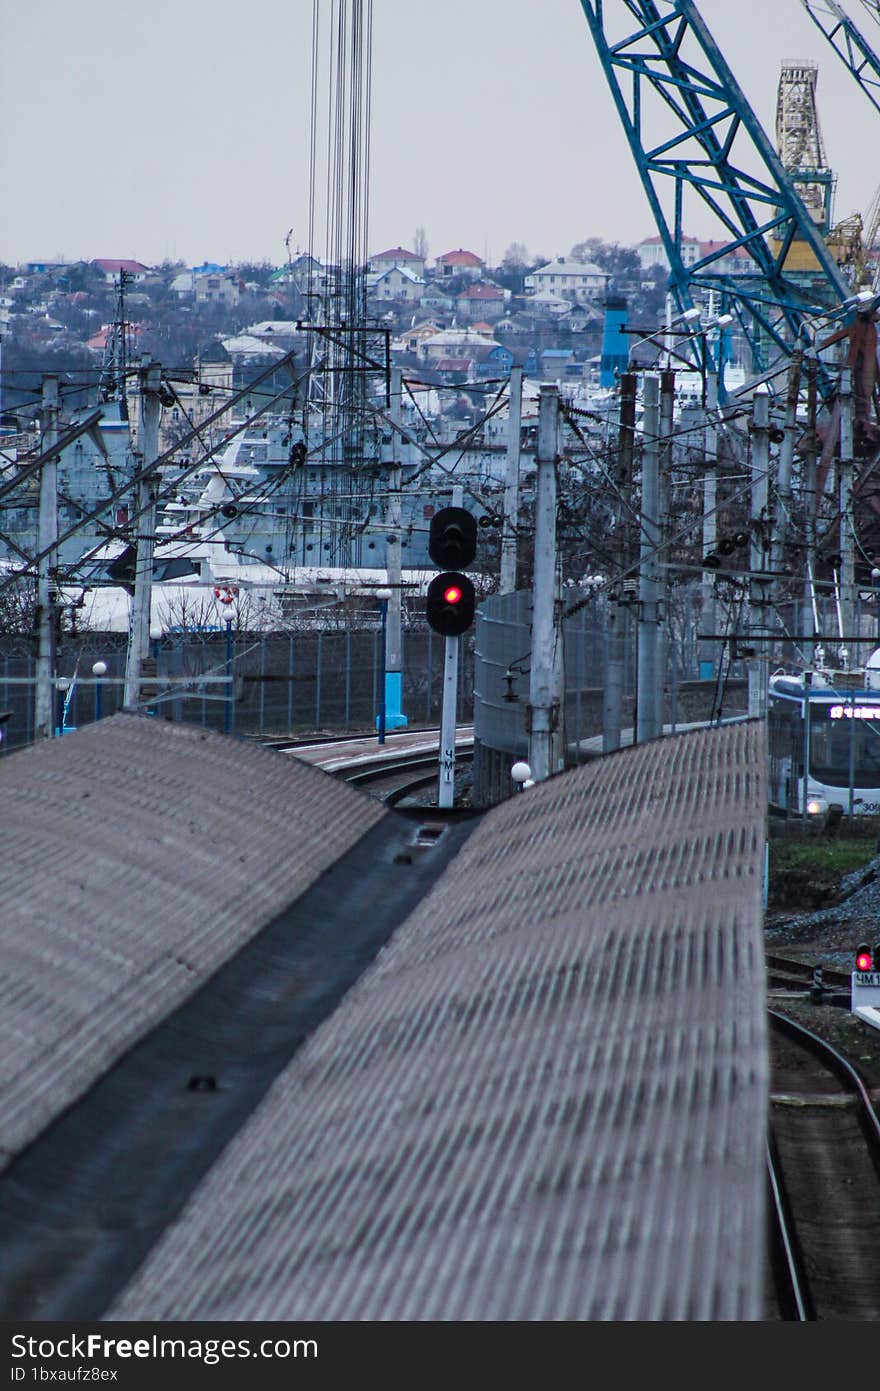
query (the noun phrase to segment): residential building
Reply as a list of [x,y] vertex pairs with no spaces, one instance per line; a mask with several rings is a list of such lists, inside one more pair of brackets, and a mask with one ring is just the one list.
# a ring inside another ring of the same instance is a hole
[[407,268],[398,266],[389,266],[384,271],[367,277],[368,292],[376,299],[412,303],[420,302],[425,289],[425,280]]
[[611,276],[594,263],[566,259],[558,256],[554,261],[548,263],[525,276],[524,283],[526,295],[551,294],[572,303],[584,303],[604,297]]
[[707,261],[711,259],[711,264],[705,268],[709,271],[723,275],[747,275],[760,273],[758,265],[745,247],[730,248],[728,243],[716,241],[699,242],[699,261]]
[[416,277],[424,279],[425,271],[425,258],[402,247],[396,247],[370,257],[370,268],[373,274],[381,275],[387,270],[398,267],[406,270]]
[[462,275],[477,279],[481,277],[484,271],[484,264],[483,260],[470,251],[460,248],[443,254],[435,259],[435,270],[437,275],[442,278],[451,278]]
[[441,331],[440,326],[430,321],[425,321],[402,332],[392,347],[398,351],[414,354],[419,354],[422,343],[429,338]]
[[496,341],[486,335],[467,328],[455,328],[441,331],[424,339],[420,348],[420,354],[427,363],[435,363],[445,358],[470,358],[474,350],[491,346],[500,346]]
[[[668,269],[668,260],[662,238],[658,234],[642,240],[636,248],[643,271],[650,271],[658,267]],[[681,257],[685,267],[693,266],[700,258],[700,243],[697,237],[681,236]]]
[[468,285],[456,301],[457,311],[468,320],[478,318],[493,321],[503,317],[507,295],[500,287],[480,281]]
[[220,272],[195,273],[194,292],[196,304],[220,304],[228,308],[234,308],[239,302],[241,289],[238,273],[234,269]]
[[135,260],[117,259],[95,259],[90,263],[103,273],[105,281],[109,284],[114,284],[123,271],[129,280],[140,281],[144,279],[151,273],[150,268]]

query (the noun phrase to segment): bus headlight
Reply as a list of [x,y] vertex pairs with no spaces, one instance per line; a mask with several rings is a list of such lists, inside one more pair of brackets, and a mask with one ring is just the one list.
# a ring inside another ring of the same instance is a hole
[[822,798],[813,797],[808,800],[807,805],[807,813],[814,816],[821,815],[825,813],[828,809],[828,803]]

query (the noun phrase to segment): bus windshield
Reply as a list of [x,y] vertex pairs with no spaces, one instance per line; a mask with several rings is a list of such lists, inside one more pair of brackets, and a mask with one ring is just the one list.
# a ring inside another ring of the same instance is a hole
[[852,786],[859,788],[880,788],[880,707],[842,705],[811,706],[810,771],[817,780],[830,786],[845,787],[850,786],[850,770],[852,766]]

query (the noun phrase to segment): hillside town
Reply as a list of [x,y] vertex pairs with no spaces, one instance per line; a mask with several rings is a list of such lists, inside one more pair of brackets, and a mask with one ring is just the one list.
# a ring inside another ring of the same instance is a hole
[[[589,379],[597,374],[606,297],[626,297],[633,320],[654,329],[661,321],[668,270],[657,236],[630,248],[594,238],[548,260],[531,258],[523,244],[513,242],[499,266],[488,266],[475,252],[460,247],[429,258],[423,229],[413,238],[421,252],[398,246],[375,253],[365,268],[366,314],[378,328],[391,331],[394,361],[427,371],[436,384],[461,384],[503,371],[516,361],[538,380]],[[117,330],[123,290],[128,355],[150,354],[170,366],[190,365],[197,354],[222,348],[237,369],[265,362],[285,348],[299,325],[317,319],[322,302],[333,292],[341,270],[306,253],[293,253],[284,265],[144,265],[138,260],[97,258],[89,262],[32,261],[18,266],[0,266],[0,332],[3,344],[3,411],[16,419],[21,408],[13,375],[39,368],[83,373],[102,366]],[[748,257],[739,257],[743,271],[749,270]]]

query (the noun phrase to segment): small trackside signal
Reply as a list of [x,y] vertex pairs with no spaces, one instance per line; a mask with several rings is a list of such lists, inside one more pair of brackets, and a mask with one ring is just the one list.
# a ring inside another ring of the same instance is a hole
[[871,972],[880,965],[880,943],[872,950],[868,943],[863,943],[858,946],[855,956],[855,971],[863,973]]
[[473,584],[467,576],[456,572],[442,572],[432,579],[427,588],[427,621],[434,631],[446,636],[457,636],[465,632],[473,623],[475,611],[475,592]]
[[444,570],[461,570],[471,565],[476,554],[477,524],[474,515],[464,508],[454,506],[441,509],[431,518],[428,547],[431,560]]

